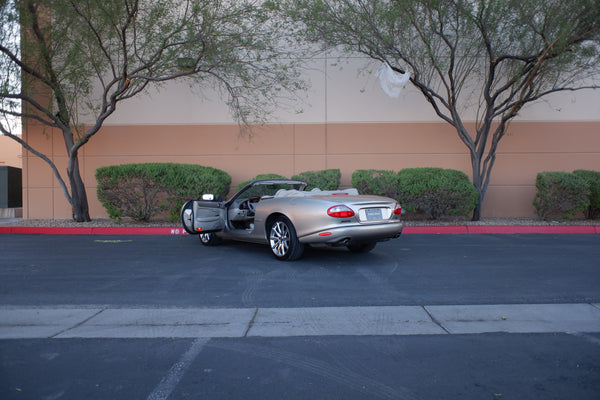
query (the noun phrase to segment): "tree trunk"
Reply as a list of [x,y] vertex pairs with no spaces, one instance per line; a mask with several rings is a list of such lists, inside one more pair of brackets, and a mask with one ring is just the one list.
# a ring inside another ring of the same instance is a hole
[[473,172],[472,182],[478,193],[477,203],[472,216],[472,221],[479,221],[481,217],[482,206],[484,194],[483,189],[483,183],[480,169],[481,161],[475,152],[471,154],[472,168],[472,174]]
[[67,170],[71,188],[71,194],[73,219],[78,222],[86,222],[91,220],[89,213],[89,208],[85,186],[80,174],[78,158],[78,154],[74,154],[69,161],[70,166]]
[[481,193],[478,188],[478,200],[475,208],[473,212],[472,221],[479,221],[481,217],[482,205],[483,201],[483,197],[482,193]]

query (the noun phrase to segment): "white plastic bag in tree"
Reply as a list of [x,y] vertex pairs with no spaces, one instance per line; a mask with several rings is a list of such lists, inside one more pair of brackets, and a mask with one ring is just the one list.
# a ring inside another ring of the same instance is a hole
[[388,63],[384,62],[378,70],[375,75],[375,76],[379,78],[381,87],[384,92],[391,98],[397,98],[402,90],[408,82],[410,78],[410,74],[408,71],[403,74],[399,73],[395,71],[390,67]]

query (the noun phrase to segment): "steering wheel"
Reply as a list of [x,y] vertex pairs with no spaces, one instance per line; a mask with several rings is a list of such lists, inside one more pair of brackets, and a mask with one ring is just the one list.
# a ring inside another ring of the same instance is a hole
[[260,199],[260,196],[253,196],[243,202],[243,205],[247,206],[247,210],[248,209],[253,213],[255,213],[256,209],[256,203],[258,203]]

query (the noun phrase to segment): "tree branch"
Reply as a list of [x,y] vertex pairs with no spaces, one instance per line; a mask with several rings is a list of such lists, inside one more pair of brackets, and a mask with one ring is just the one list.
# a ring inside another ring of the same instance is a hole
[[0,130],[2,134],[8,137],[22,145],[25,149],[34,154],[43,160],[49,165],[52,170],[62,189],[64,194],[68,201],[71,206],[72,204],[72,199],[69,193],[68,189],[57,168],[53,162],[44,154],[36,150],[25,141],[19,136],[13,134],[9,131],[0,123]]

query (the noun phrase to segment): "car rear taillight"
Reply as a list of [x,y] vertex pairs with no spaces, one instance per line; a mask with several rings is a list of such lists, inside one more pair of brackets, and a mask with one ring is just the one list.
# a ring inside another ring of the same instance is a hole
[[402,213],[402,209],[399,203],[396,203],[394,210],[394,214],[397,215],[401,215]]
[[353,210],[348,207],[344,205],[338,205],[331,207],[327,210],[327,214],[332,217],[337,218],[346,218],[353,217],[355,214]]

